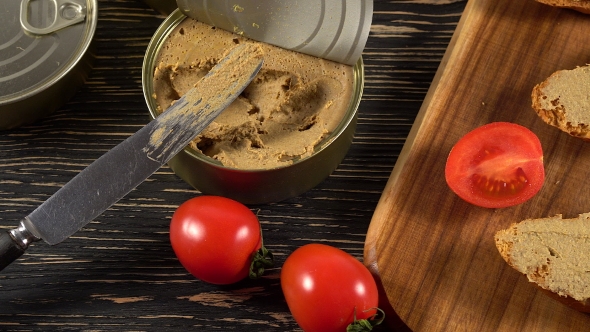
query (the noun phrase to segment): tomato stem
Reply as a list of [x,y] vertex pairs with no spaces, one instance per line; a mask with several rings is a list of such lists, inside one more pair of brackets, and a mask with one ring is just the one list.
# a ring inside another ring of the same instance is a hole
[[249,272],[249,279],[256,279],[262,276],[266,268],[271,268],[274,264],[274,258],[272,253],[264,247],[264,244],[262,234],[262,228],[260,229],[261,243],[261,248],[259,249],[253,254],[252,261]]
[[357,320],[356,315],[356,308],[355,306],[354,315],[354,322],[347,326],[346,332],[357,332],[372,331],[374,327],[380,324],[384,321],[385,317],[384,311],[379,308],[371,308],[362,312],[366,312],[370,310],[378,310],[375,314],[367,319],[363,319]]

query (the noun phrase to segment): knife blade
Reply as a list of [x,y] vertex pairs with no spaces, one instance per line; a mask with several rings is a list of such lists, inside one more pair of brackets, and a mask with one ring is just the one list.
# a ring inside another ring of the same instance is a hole
[[89,165],[21,221],[17,228],[0,233],[0,271],[21,256],[32,242],[43,240],[50,245],[55,245],[65,240],[130,192],[178,153],[219,115],[225,108],[231,104],[254,78],[262,66],[263,60],[261,47],[251,44],[241,44],[233,49],[205,76],[189,91],[158,117]]

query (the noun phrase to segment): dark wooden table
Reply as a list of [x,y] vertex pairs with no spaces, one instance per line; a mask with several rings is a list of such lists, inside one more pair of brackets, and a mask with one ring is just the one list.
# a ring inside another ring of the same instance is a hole
[[[167,166],[162,168],[137,188],[69,239],[56,246],[36,242],[19,260],[0,272],[0,331],[184,331],[188,330],[295,331],[300,330],[289,312],[281,291],[279,275],[283,262],[292,251],[307,243],[323,243],[338,247],[362,260],[365,235],[374,210],[463,10],[466,1],[419,0],[395,1],[375,0],[372,30],[364,53],[366,82],[356,135],[348,155],[336,171],[320,185],[301,196],[277,203],[249,207],[258,211],[267,247],[275,253],[276,265],[262,279],[221,287],[200,282],[187,273],[175,257],[168,240],[168,227],[171,215],[178,205],[200,193],[179,179]],[[141,69],[144,53],[151,36],[165,17],[138,0],[98,0],[98,27],[95,35],[97,60],[87,82],[73,99],[52,115],[25,127],[0,132],[0,228],[11,229],[25,216],[86,166],[147,123],[149,119],[141,85]]]

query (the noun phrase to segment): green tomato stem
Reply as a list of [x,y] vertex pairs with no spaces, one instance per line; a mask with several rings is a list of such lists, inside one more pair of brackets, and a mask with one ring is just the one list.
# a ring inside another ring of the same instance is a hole
[[262,276],[266,268],[271,268],[274,264],[274,258],[272,253],[264,247],[264,244],[262,234],[262,228],[260,229],[261,243],[261,248],[254,253],[252,257],[252,262],[250,266],[249,273],[249,279],[256,279]]
[[384,311],[379,308],[371,308],[366,310],[365,312],[371,310],[375,309],[378,311],[374,315],[366,319],[356,320],[356,309],[355,307],[354,316],[354,321],[347,327],[346,332],[361,332],[372,331],[374,327],[380,324],[384,321],[385,317]]
[[262,276],[266,268],[270,268],[274,265],[274,261],[273,254],[269,251],[263,246],[254,253],[249,273],[249,277],[252,279],[256,279]]

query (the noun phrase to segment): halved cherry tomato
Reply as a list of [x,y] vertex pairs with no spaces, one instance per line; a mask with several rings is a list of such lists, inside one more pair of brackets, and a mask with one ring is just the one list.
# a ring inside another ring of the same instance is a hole
[[244,205],[238,202],[224,197],[214,196],[200,196],[188,200],[179,206],[173,215],[170,226],[170,239],[172,247],[181,264],[192,274],[203,281],[215,284],[232,284],[249,276],[254,277],[261,275],[266,267],[272,265],[272,255],[262,247],[262,241],[260,225],[256,215]]
[[[348,326],[356,319],[358,323],[369,326],[378,324],[381,320],[371,323],[366,319],[373,318],[377,314],[378,298],[378,292],[376,284],[369,270],[359,261],[349,254],[337,248],[321,244],[307,244],[295,250],[286,260],[281,271],[281,286],[289,308],[295,320],[304,331],[339,332],[346,331]],[[369,329],[358,329],[363,332]]]
[[500,208],[517,205],[530,199],[542,188],[545,176],[541,143],[536,135],[528,129],[520,125],[506,122],[494,122],[475,129],[467,134],[458,141],[452,149],[448,157],[445,170],[446,181],[450,188],[460,197],[466,201],[475,205],[488,208]]

